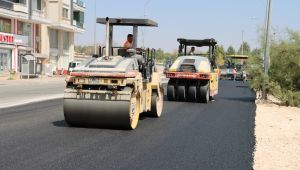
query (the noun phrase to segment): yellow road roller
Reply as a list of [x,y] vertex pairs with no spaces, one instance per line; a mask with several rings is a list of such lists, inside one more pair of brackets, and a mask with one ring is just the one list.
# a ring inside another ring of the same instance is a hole
[[[156,70],[155,61],[156,53],[154,49],[137,48],[138,32],[138,27],[158,27],[157,23],[151,20],[147,19],[115,18],[110,18],[98,18],[97,23],[106,25],[106,45],[103,47],[99,47],[99,55],[95,55],[90,59],[82,63],[72,71],[66,81],[67,83],[64,93],[64,115],[66,123],[72,126],[127,129],[135,129],[138,125],[140,113],[144,113],[143,115],[157,118],[161,116],[163,107],[163,89],[160,80],[160,75]],[[113,47],[113,28],[117,26],[129,26],[133,28],[133,43],[132,48],[126,49],[122,47]]]
[[[216,47],[217,41],[214,39],[206,39],[200,40],[188,39],[178,38],[179,45],[179,56],[170,68],[166,72],[166,76],[169,80],[167,87],[167,96],[169,101],[183,101],[198,102],[207,103],[215,97],[218,93],[218,81],[219,71],[215,61],[215,57],[214,52]],[[209,47],[209,54],[195,54],[195,47]],[[191,50],[189,53],[187,47],[191,46]]]

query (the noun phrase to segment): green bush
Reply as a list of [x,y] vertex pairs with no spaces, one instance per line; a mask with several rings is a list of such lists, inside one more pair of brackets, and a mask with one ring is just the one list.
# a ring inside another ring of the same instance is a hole
[[266,88],[267,92],[273,95],[281,100],[285,105],[290,106],[295,106],[300,107],[300,36],[299,32],[288,30],[287,33],[288,36],[284,39],[272,41],[270,57],[271,59],[271,63],[267,79],[264,75],[262,64],[261,50],[253,50],[252,55],[248,62],[247,70],[250,77],[252,77],[250,84],[252,89],[256,91],[262,90],[262,87],[265,81],[266,83]]

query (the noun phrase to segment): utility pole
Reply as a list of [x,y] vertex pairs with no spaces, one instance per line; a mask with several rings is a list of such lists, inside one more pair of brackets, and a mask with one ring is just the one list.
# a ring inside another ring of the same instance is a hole
[[[143,16],[145,20],[147,15],[146,14],[146,10],[148,5],[151,1],[152,0],[147,0],[144,5],[144,16]],[[142,29],[142,46],[145,47],[144,42],[144,41],[145,37],[144,39],[145,34],[144,27]]]
[[[265,32],[265,36],[264,53],[264,73],[265,77],[268,81],[268,73],[270,62],[270,34],[271,16],[271,10],[272,0],[268,0],[267,6],[266,21],[265,25],[266,24],[265,28],[266,28]],[[263,91],[262,96],[264,100],[267,100],[266,84],[266,80],[263,83]]]
[[244,55],[244,30],[242,30],[242,47],[241,45],[242,51],[242,55]]
[[[94,54],[97,54],[97,37],[96,22],[96,16],[97,18],[96,13],[96,8],[97,10],[96,5],[96,0],[94,0]],[[99,55],[101,55],[100,53]]]

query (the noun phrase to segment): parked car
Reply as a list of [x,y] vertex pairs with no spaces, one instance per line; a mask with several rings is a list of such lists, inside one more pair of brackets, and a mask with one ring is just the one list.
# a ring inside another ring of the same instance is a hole
[[72,72],[74,68],[80,64],[80,62],[72,61],[74,62],[70,62],[69,65],[68,70],[68,74]]

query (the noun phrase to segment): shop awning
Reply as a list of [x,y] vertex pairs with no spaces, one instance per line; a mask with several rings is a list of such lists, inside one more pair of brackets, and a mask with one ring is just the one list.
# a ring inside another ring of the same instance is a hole
[[21,56],[27,60],[27,61],[31,61],[34,60],[34,56],[31,54],[28,54]]
[[48,59],[49,57],[49,55],[45,54],[37,53],[33,53],[34,57],[37,58]]

